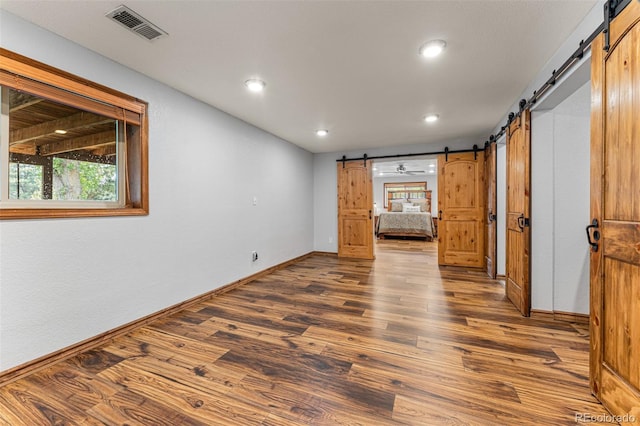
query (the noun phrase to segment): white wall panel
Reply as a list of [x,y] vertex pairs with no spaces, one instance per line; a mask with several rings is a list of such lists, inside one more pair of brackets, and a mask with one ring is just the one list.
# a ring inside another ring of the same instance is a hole
[[[3,47],[145,100],[149,102],[149,165],[150,215],[143,217],[130,217],[0,221],[0,371],[49,353],[313,250],[313,155],[300,148],[5,12],[0,9],[0,40]],[[259,260],[252,264],[251,253],[258,250]],[[257,206],[251,205],[254,195],[258,200]]]

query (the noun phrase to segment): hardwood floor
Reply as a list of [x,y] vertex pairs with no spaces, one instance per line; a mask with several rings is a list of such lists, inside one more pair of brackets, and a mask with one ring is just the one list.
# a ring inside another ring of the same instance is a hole
[[437,242],[385,240],[376,243],[377,261],[344,260],[329,256],[317,255],[165,319],[152,323],[110,343],[0,388],[0,423],[12,425],[84,424],[93,425],[195,425],[408,424],[415,425],[576,424],[576,414],[603,415],[607,412],[591,395],[588,386],[588,330],[582,325],[523,318],[505,298],[503,283],[485,278],[483,273],[437,267]]

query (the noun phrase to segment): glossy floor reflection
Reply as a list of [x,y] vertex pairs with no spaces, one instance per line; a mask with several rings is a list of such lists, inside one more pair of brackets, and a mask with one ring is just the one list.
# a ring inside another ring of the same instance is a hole
[[152,323],[99,348],[0,388],[0,423],[14,425],[66,424],[241,425],[361,424],[366,425],[403,424],[424,425],[451,424],[575,424],[576,414],[605,414],[603,407],[591,396],[588,387],[588,330],[582,325],[522,318],[504,297],[503,283],[485,278],[483,273],[437,267],[437,243],[402,240],[377,241],[375,261],[344,260],[318,254],[270,275],[164,319]]

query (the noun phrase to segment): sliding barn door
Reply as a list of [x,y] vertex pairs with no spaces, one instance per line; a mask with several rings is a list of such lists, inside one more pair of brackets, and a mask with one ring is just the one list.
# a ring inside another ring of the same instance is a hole
[[497,146],[492,143],[485,149],[484,166],[485,192],[486,196],[485,219],[486,219],[485,226],[485,266],[488,276],[494,280],[496,276],[497,226],[496,220],[497,204],[497,181],[496,176]]
[[600,35],[592,44],[591,189],[591,202],[592,226],[586,230],[593,245],[591,255],[591,307],[590,311],[591,329],[590,377],[592,391],[611,413],[622,419],[621,424],[640,424],[640,14],[640,2],[634,0],[612,21],[610,29],[610,48],[608,52],[603,51],[604,36]]
[[373,250],[374,238],[372,212],[373,205],[371,160],[361,161],[340,162],[337,167],[338,179],[338,257],[369,259],[374,259]]
[[438,259],[440,265],[458,266],[483,268],[485,259],[484,252],[484,223],[485,209],[484,204],[485,188],[483,176],[484,162],[484,156],[482,151],[467,153],[442,155],[438,159],[439,170],[438,181],[438,205],[439,211],[438,234]]
[[507,208],[506,268],[506,294],[508,298],[525,317],[530,315],[531,296],[530,283],[530,125],[530,110],[523,110],[510,124],[507,133],[507,192],[506,196]]

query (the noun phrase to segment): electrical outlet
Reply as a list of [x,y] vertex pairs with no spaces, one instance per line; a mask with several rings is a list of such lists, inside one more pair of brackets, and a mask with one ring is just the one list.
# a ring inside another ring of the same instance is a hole
[[252,261],[254,262],[258,260],[258,255],[257,251],[253,251],[252,254]]

